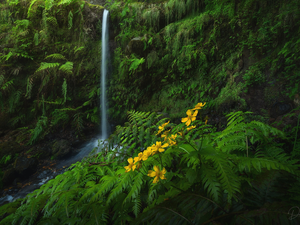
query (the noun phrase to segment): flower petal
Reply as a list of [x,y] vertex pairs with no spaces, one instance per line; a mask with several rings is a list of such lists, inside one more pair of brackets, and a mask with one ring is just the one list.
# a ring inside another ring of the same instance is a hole
[[183,119],[182,117],[181,122],[186,122],[188,119],[188,117],[184,118]]
[[159,173],[160,172],[159,167],[155,165],[154,168],[155,172]]
[[152,177],[156,176],[156,172],[155,171],[149,170],[147,176]]
[[165,150],[166,149],[160,148],[159,147],[159,152],[164,152]]
[[186,126],[189,126],[191,124],[191,120],[189,120],[186,122]]
[[168,147],[168,143],[166,143],[162,146],[160,147],[164,148]]
[[133,165],[132,167],[132,171],[134,171],[136,167],[136,165]]

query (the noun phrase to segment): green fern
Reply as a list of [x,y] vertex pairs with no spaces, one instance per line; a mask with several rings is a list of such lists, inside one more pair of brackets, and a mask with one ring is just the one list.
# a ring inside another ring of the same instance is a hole
[[51,58],[55,59],[59,59],[66,60],[64,56],[60,54],[56,53],[54,54],[52,54],[45,57],[45,59]]
[[61,64],[59,63],[52,63],[42,62],[40,66],[35,72],[35,73],[39,73],[38,72],[46,70],[57,67]]
[[58,25],[57,21],[55,17],[47,17],[46,21],[48,22],[46,23],[50,23],[53,27],[58,27]]
[[31,15],[31,9],[33,5],[34,5],[37,0],[31,0],[28,10],[27,14],[27,18],[29,18]]
[[47,126],[47,122],[48,118],[45,116],[41,116],[38,121],[34,130],[32,130],[31,137],[28,143],[31,145],[37,141],[40,136],[41,136],[44,129],[45,128],[42,128]]
[[66,62],[66,63],[61,65],[59,69],[60,70],[66,73],[70,74],[74,73],[72,72],[73,66],[73,62]]
[[64,104],[66,102],[67,96],[67,82],[65,78],[64,77],[64,81],[62,87],[62,91],[64,98],[64,100],[62,104]]
[[73,24],[73,15],[72,11],[69,11],[68,18],[68,29],[71,29]]
[[33,80],[32,76],[28,77],[27,80],[26,93],[25,98],[30,99],[31,97],[31,92],[33,84]]

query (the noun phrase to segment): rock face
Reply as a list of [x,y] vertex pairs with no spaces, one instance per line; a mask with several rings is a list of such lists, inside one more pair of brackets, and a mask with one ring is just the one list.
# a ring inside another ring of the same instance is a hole
[[69,153],[70,153],[71,149],[71,143],[69,141],[62,139],[63,140],[59,140],[54,143],[52,147],[52,154],[54,157],[61,158],[65,156]]
[[26,178],[36,172],[37,167],[38,163],[38,160],[35,158],[27,158],[22,156],[20,157],[19,157],[15,160],[14,167],[15,170],[19,175],[22,179]]

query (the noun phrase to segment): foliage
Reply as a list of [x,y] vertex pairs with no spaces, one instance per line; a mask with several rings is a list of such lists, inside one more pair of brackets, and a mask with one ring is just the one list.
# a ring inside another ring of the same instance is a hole
[[[222,220],[223,223],[242,223],[246,221],[258,224],[273,224],[283,220],[288,224],[296,224],[296,221],[288,220],[286,213],[293,204],[299,204],[300,198],[299,190],[295,189],[299,181],[294,177],[299,176],[297,163],[281,153],[272,156],[267,155],[268,150],[256,148],[262,154],[250,154],[246,156],[235,154],[230,150],[223,151],[223,143],[229,143],[233,141],[233,135],[242,135],[246,137],[243,126],[248,125],[243,122],[244,113],[240,112],[228,114],[228,129],[221,133],[210,133],[210,126],[196,120],[187,127],[186,122],[176,125],[166,122],[166,118],[153,124],[155,118],[160,118],[153,113],[137,112],[133,111],[128,113],[130,124],[123,128],[119,127],[114,134],[119,145],[125,146],[130,143],[134,145],[129,137],[143,139],[143,129],[158,127],[158,132],[151,132],[147,150],[141,153],[134,151],[132,156],[127,154],[131,151],[122,151],[118,148],[112,149],[102,145],[102,151],[74,164],[66,171],[25,197],[17,209],[11,210],[16,203],[10,203],[1,207],[2,224],[9,220],[12,224],[61,223],[88,224],[117,224],[124,223],[139,224],[143,223],[158,224],[171,223],[175,221],[185,224],[199,224]],[[268,132],[269,128],[266,124],[254,122],[261,128],[261,132],[253,132],[253,140],[260,140],[260,145],[264,146],[267,139],[271,138]],[[154,183],[151,173],[146,171],[154,165],[166,168],[166,177],[162,176]],[[141,167],[127,167],[123,157],[114,157],[119,154],[129,157],[128,162],[135,156],[135,163],[141,163]],[[192,111],[198,112],[205,104],[197,104]],[[241,142],[237,141],[236,145],[241,151],[245,151]],[[148,150],[154,152],[146,157],[140,158],[140,154],[145,154]],[[274,135],[284,135],[279,130],[271,129]],[[158,152],[156,148],[161,142],[165,143]],[[294,198],[293,203],[288,202],[287,198]],[[286,184],[284,190],[277,185]],[[181,120],[187,121],[189,117]],[[262,211],[266,206],[268,210]],[[163,132],[161,137],[157,136]]]
[[[81,91],[75,92],[77,85],[83,83],[81,77],[85,77],[85,74],[95,73],[95,67],[86,66],[91,64],[96,65],[100,59],[93,56],[99,54],[90,39],[83,29],[84,20],[83,15],[84,1],[37,1],[33,0],[26,4],[22,1],[17,1],[5,3],[0,6],[1,19],[0,24],[1,33],[0,38],[0,60],[3,64],[0,76],[0,101],[2,113],[7,114],[9,125],[16,127],[20,125],[31,127],[29,144],[33,144],[39,139],[43,137],[42,133],[52,131],[62,126],[76,126],[78,130],[83,128],[87,122],[100,123],[95,117],[97,111],[83,104],[88,100],[97,102],[97,95],[89,96],[88,92],[83,95]],[[51,116],[63,108],[71,109],[68,114],[57,118]],[[88,89],[95,86],[95,81],[94,77],[88,77],[87,82]],[[81,120],[78,116],[74,121],[70,120],[77,113],[81,114]],[[41,116],[49,118],[47,123],[41,122]],[[84,58],[93,58],[88,63]],[[75,77],[81,74],[80,79]]]

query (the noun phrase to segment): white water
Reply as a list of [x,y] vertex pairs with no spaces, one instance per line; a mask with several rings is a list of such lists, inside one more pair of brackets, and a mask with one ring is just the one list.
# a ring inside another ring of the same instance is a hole
[[103,13],[102,30],[102,54],[101,73],[101,89],[102,93],[101,94],[101,115],[102,113],[101,120],[101,125],[102,139],[106,139],[108,137],[107,128],[107,123],[106,94],[106,90],[105,86],[107,70],[108,42],[108,14],[109,12],[105,9]]

